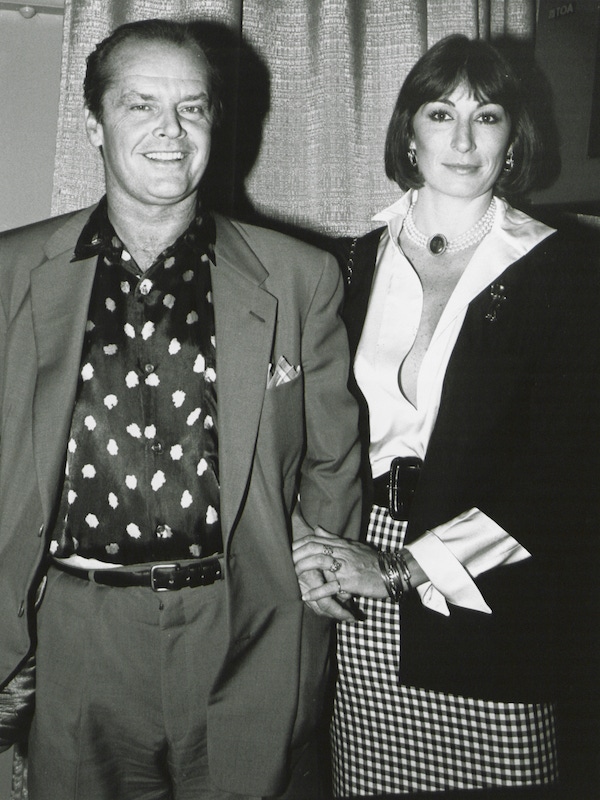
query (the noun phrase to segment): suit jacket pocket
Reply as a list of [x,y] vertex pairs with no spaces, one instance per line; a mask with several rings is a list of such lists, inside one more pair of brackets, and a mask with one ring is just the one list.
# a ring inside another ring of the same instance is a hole
[[266,453],[273,457],[273,463],[283,468],[284,472],[299,461],[305,439],[304,422],[304,398],[302,373],[297,378],[265,391],[258,436],[258,455],[262,460],[262,454]]

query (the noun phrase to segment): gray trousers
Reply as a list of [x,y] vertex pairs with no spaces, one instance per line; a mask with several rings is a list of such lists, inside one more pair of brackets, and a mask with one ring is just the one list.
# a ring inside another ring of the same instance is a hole
[[[45,595],[38,614],[36,711],[29,743],[29,800],[234,800],[245,796],[231,794],[214,785],[208,772],[206,712],[208,696],[226,647],[225,582],[173,592],[156,593],[146,588],[109,588],[65,574],[51,567]],[[301,756],[286,798],[319,797],[318,776],[310,747]]]

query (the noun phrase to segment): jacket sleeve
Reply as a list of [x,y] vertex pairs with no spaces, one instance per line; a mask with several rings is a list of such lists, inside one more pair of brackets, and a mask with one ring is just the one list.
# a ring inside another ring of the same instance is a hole
[[300,500],[302,514],[311,527],[318,525],[335,534],[358,538],[361,510],[360,465],[360,451],[358,437],[358,411],[356,402],[348,390],[350,363],[347,336],[340,315],[343,290],[340,274],[331,255],[324,255],[324,265],[304,321],[302,343],[302,362],[304,371],[306,450],[301,473]]
[[[589,251],[572,246],[559,248],[554,264],[547,267],[555,273],[546,294],[540,294],[539,302],[545,306],[546,322],[542,326],[530,371],[529,403],[526,409],[526,437],[520,443],[513,479],[513,502],[510,509],[502,510],[502,498],[497,498],[498,508],[494,517],[537,558],[543,557],[551,562],[563,561],[563,572],[577,572],[577,562],[586,561],[597,548],[600,519],[600,447],[600,317],[600,273]],[[571,545],[574,550],[567,558]]]

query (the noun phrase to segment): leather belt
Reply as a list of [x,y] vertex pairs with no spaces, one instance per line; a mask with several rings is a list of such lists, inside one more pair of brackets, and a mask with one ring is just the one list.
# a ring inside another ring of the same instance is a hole
[[186,587],[191,588],[210,585],[224,578],[222,555],[203,558],[192,562],[155,564],[138,570],[112,569],[99,569],[85,570],[57,560],[52,562],[58,569],[78,578],[108,586],[121,588],[137,586],[150,587],[154,592],[171,591],[176,591]]
[[392,460],[390,471],[373,480],[373,503],[387,508],[392,518],[396,520],[408,520],[411,504],[416,490],[423,462],[420,458],[409,456],[411,457],[398,457]]

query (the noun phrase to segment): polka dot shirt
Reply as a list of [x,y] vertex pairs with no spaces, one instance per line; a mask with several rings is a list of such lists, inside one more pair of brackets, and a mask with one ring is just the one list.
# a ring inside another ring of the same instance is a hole
[[90,218],[77,243],[74,260],[97,255],[97,268],[90,303],[76,398],[66,456],[65,474],[57,521],[50,545],[51,555],[64,558],[73,554],[117,564],[130,564],[203,557],[222,550],[220,525],[215,331],[211,292],[210,264],[214,262],[214,220],[199,213],[186,232],[157,258],[147,272],[141,272],[112,228],[104,199]]

